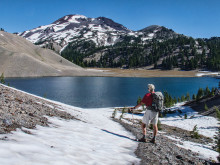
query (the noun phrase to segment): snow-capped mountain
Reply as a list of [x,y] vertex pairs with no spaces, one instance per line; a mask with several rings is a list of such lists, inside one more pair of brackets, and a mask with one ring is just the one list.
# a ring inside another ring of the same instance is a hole
[[[142,41],[144,42],[153,38],[157,36],[161,36],[160,33],[165,27],[155,25],[136,32],[128,29],[122,25],[113,21],[113,20],[103,17],[93,18],[89,18],[85,16],[81,15],[68,15],[63,17],[48,25],[41,26],[37,28],[20,33],[19,35],[34,43],[43,47],[48,47],[57,51],[63,51],[68,44],[68,43],[76,41],[92,41],[98,46],[106,46],[113,45],[118,42],[122,40],[123,36],[133,36],[138,37],[140,36]],[[172,30],[171,32],[172,36],[174,33]]]
[[117,42],[117,39],[119,39],[120,35],[124,35],[132,31],[122,25],[114,22],[110,19],[104,17],[92,18],[88,18],[82,15],[68,15],[59,19],[51,24],[39,27],[19,34],[21,36],[27,39],[36,44],[43,46],[50,44],[56,44],[61,48],[65,47],[69,42],[73,42],[75,40],[87,40],[91,40],[95,42],[98,46],[107,45],[111,45]]

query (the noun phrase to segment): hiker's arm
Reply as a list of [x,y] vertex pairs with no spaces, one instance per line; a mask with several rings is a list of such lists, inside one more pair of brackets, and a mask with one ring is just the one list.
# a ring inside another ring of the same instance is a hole
[[143,105],[145,103],[142,102],[140,103],[133,108],[136,109]]
[[142,101],[141,103],[140,103],[134,107],[129,110],[132,110],[137,109],[138,108],[144,104]]

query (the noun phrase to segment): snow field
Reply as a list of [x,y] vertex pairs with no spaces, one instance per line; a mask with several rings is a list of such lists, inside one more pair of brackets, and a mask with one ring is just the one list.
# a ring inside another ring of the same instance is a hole
[[[48,104],[47,106],[53,108],[54,104],[57,109],[68,112],[81,120],[67,120],[55,117],[51,117],[45,116],[51,124],[47,127],[37,126],[36,129],[21,128],[24,130],[31,132],[31,134],[28,134],[19,129],[9,134],[1,134],[0,137],[6,140],[1,140],[0,147],[0,162],[6,165],[28,164],[39,165],[49,165],[60,164],[64,165],[81,164],[131,164],[133,163],[138,164],[139,160],[134,153],[138,143],[132,141],[126,138],[120,137],[120,135],[129,137],[133,137],[133,135],[125,130],[119,123],[112,121],[110,117],[112,113],[113,109],[109,108],[91,109],[84,109],[71,106],[60,103],[58,102],[52,101],[52,105]],[[49,101],[49,100],[42,98],[41,99]]]

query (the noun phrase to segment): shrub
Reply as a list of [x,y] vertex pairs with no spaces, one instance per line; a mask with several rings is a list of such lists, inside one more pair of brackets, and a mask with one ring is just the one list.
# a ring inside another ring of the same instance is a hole
[[[159,119],[157,124],[158,130],[162,130],[161,125],[161,123]],[[149,127],[149,129],[153,130],[153,124],[150,124]]]
[[175,96],[174,99],[173,99],[175,104],[177,104],[177,100]]
[[120,118],[120,121],[123,117],[125,112],[125,108],[123,108],[122,111]]
[[181,97],[181,102],[184,102],[186,99],[184,95],[182,96]]
[[187,91],[187,94],[185,98],[187,101],[190,101],[190,95]]
[[220,122],[220,111],[216,106],[214,107],[216,111],[217,118]]
[[142,104],[142,109],[144,112],[145,108],[145,104]]
[[197,129],[197,125],[196,124],[191,132],[191,137],[194,138],[199,139],[200,137]]
[[208,111],[209,108],[208,107],[206,103],[205,103],[204,107],[205,111]]
[[162,130],[161,125],[161,123],[159,119],[157,125],[158,126],[158,130]]
[[5,84],[4,73],[2,73],[0,78],[0,82],[3,84]]
[[211,96],[214,96],[215,94],[215,90],[217,89],[213,88],[212,88],[211,92]]
[[195,100],[196,100],[196,98],[195,94],[193,94],[192,99]]
[[204,94],[204,92],[202,88],[199,88],[196,98],[197,100],[201,98]]
[[170,107],[174,105],[175,103],[175,99],[172,98],[168,93],[169,92],[164,91],[164,103],[165,107]]
[[[216,138],[217,138],[216,144],[217,152],[219,152],[220,154],[220,136],[219,138],[220,132],[220,128],[218,128],[218,134]],[[220,111],[216,106],[214,107],[216,111],[217,118],[220,122]],[[220,156],[217,158],[220,159]]]
[[139,96],[137,100],[137,104],[140,104],[142,100],[143,99]]
[[185,113],[184,118],[187,119],[187,114],[186,115]]
[[207,86],[204,92],[205,93],[205,97],[206,96],[210,95],[211,92],[209,88],[207,87],[209,86]]
[[45,98],[47,98],[47,94],[45,92],[43,96]]
[[115,117],[117,113],[117,109],[116,108],[112,114],[112,118],[116,118]]

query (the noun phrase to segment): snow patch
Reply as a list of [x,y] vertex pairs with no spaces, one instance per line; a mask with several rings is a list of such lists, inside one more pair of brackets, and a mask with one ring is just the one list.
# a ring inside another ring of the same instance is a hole
[[77,21],[77,19],[82,18],[86,19],[88,17],[86,17],[82,15],[72,15],[74,16],[69,16],[68,21],[68,22],[75,23],[79,23],[81,22]]
[[201,71],[197,73],[196,74],[197,77],[207,76],[216,75],[220,75],[220,72],[215,72],[205,71]]
[[[189,107],[185,106],[181,106],[181,104],[176,104],[178,105],[174,108],[180,109],[182,111],[181,115],[180,113],[171,114],[167,114],[167,117],[164,118],[160,118],[161,123],[164,124],[177,127],[185,130],[192,131],[195,125],[197,125],[198,133],[207,137],[214,138],[218,130],[218,121],[216,118],[208,116],[199,115],[198,112],[197,112],[193,110]],[[184,115],[187,114],[187,119],[184,118]]]
[[152,33],[150,33],[147,35],[151,38],[154,38],[152,37],[156,34]]
[[197,153],[201,156],[198,157],[205,159],[204,158],[208,160],[215,160],[217,163],[218,152],[217,152],[213,150],[211,145],[206,145],[192,142],[188,141],[183,141],[176,137],[174,137],[168,136],[164,135],[170,139],[178,142],[177,146],[185,149],[190,150],[193,152]]

